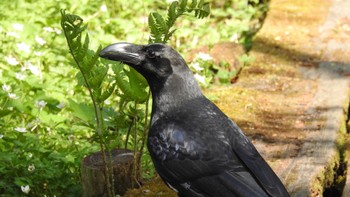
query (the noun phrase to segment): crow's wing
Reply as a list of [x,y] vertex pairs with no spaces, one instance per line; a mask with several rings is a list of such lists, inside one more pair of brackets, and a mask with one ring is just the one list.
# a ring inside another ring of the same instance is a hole
[[248,139],[242,132],[236,124],[231,121],[231,125],[233,130],[236,135],[232,140],[233,151],[237,154],[240,159],[262,186],[267,193],[272,196],[285,197],[289,196],[289,195],[284,186],[278,177],[267,163],[261,156],[253,145]]
[[246,137],[236,129],[234,134],[239,133],[239,137],[231,143],[229,138],[225,138],[224,133],[217,132],[207,135],[207,133],[198,131],[202,129],[201,126],[182,125],[179,122],[175,123],[162,120],[151,127],[158,132],[149,132],[156,134],[149,136],[148,146],[158,172],[168,185],[178,190],[180,194],[186,194],[183,196],[268,196],[265,191],[272,196],[288,196],[288,193],[283,191],[284,187],[275,174],[262,158]]

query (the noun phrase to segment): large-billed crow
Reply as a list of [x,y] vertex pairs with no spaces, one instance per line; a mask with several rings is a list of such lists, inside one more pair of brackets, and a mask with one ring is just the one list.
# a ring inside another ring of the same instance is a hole
[[152,113],[147,145],[156,169],[159,175],[169,187],[178,192],[178,196],[195,197],[211,196],[216,197],[231,197],[235,196],[254,197],[262,197],[267,196],[284,197],[289,195],[282,183],[273,171],[260,155],[252,144],[237,125],[231,120],[215,105],[203,95],[192,73],[181,56],[169,46],[161,44],[139,45],[127,43],[117,43],[108,46],[100,52],[100,56],[107,59],[123,62],[140,72],[149,83],[153,98]]

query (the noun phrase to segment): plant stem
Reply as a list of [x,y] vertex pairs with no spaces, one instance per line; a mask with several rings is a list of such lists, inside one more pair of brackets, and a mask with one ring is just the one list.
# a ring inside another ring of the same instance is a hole
[[[73,52],[73,47],[71,42],[68,38],[68,37],[63,20],[61,20],[61,26],[63,27],[64,31],[63,31],[67,41],[67,43],[69,47],[70,53],[72,54],[73,58],[79,69],[83,77],[84,83],[87,88],[93,103],[94,111],[96,119],[96,128],[97,132],[100,137],[100,144],[103,161],[105,168],[106,180],[108,191],[108,197],[112,197],[111,186],[109,175],[109,170],[106,159],[105,146],[106,148],[105,142],[102,135],[103,125],[101,122],[103,121],[101,110],[98,106],[97,102],[93,94],[92,89],[82,68],[82,66]],[[61,12],[63,16],[62,17],[66,14],[62,10]]]
[[149,109],[148,105],[149,106],[150,97],[151,93],[150,95],[150,90],[148,90],[148,95],[147,99],[145,103],[146,106],[145,111],[145,117],[143,131],[142,142],[139,153],[137,160],[137,165],[141,167],[141,158],[143,154],[145,145],[147,139],[148,123],[148,113]]
[[[137,172],[139,167],[137,161],[137,116],[135,113],[134,124],[134,177],[136,181],[137,179]],[[137,103],[136,101],[134,106],[135,112],[137,107]],[[136,182],[138,182],[137,180]]]

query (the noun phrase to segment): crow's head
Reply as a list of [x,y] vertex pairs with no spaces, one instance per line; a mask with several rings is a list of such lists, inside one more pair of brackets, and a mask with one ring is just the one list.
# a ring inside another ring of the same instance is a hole
[[177,62],[182,60],[181,56],[174,50],[167,45],[159,44],[142,45],[138,45],[127,43],[117,43],[108,46],[100,52],[100,56],[103,58],[122,62],[132,67],[142,74],[147,80],[163,80],[173,73],[173,69],[172,65],[176,65],[180,63]]
[[116,61],[122,62],[132,67],[145,77],[151,87],[152,93],[165,92],[176,94],[187,94],[183,91],[190,93],[195,92],[196,88],[200,91],[197,83],[194,78],[192,73],[179,53],[177,52],[169,46],[162,44],[139,45],[123,42],[110,45],[103,49],[100,53],[100,57]]

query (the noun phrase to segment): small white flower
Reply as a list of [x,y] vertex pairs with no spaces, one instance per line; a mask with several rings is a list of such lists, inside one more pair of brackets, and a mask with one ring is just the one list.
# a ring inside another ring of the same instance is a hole
[[42,38],[38,36],[35,37],[36,42],[40,45],[42,45],[46,44],[46,41]]
[[12,24],[13,29],[19,31],[23,31],[23,26],[24,28],[23,24],[13,23],[15,24]]
[[61,102],[57,105],[55,106],[60,109],[64,108],[66,104],[63,102]]
[[15,77],[19,80],[22,81],[27,77],[23,74],[21,73],[16,73]]
[[205,53],[200,52],[197,54],[197,58],[201,59],[205,61],[208,61],[213,59],[210,55]]
[[4,138],[3,137],[2,133],[1,135],[0,133],[0,139]]
[[190,64],[192,68],[194,68],[196,71],[200,71],[204,69],[204,68],[200,66],[198,62],[197,62]]
[[107,12],[107,7],[104,3],[100,8],[101,11],[103,12]]
[[236,32],[236,34],[234,34],[230,37],[230,41],[236,43],[240,42],[239,41],[239,36]]
[[35,166],[36,165],[32,164],[28,166],[28,170],[29,172],[33,172],[35,170]]
[[6,62],[11,65],[14,66],[19,64],[19,63],[16,58],[15,58],[11,56],[7,57],[5,57]]
[[30,191],[30,189],[29,185],[25,185],[27,186],[21,186],[21,189],[23,193],[28,194]]
[[5,34],[11,37],[18,38],[20,38],[19,34],[16,32],[8,32]]
[[41,100],[39,101],[35,101],[36,106],[41,109],[42,108],[46,106],[47,102],[43,101],[45,100]]
[[110,100],[106,100],[105,99],[104,104],[109,105],[111,104]]
[[61,29],[57,28],[55,28],[54,31],[56,34],[61,34],[62,33]]
[[31,62],[27,61],[24,63],[24,65],[27,69],[31,71],[31,73],[35,75],[35,76],[39,76],[41,72],[38,66],[34,66]]
[[31,154],[30,152],[28,155],[29,158],[32,158],[33,156],[32,152]]
[[205,80],[205,76],[202,76],[196,73],[194,76],[199,82],[205,85],[206,84]]
[[5,84],[4,85],[3,83],[2,88],[5,92],[10,92],[11,88],[11,87]]
[[43,56],[43,52],[35,51],[34,52],[35,55],[41,57],[39,56]]
[[23,133],[27,132],[26,128],[22,127],[17,127],[13,130]]
[[14,93],[8,93],[8,97],[11,99],[15,99],[13,100],[20,98]]
[[50,33],[55,32],[53,28],[51,27],[43,27],[43,30],[47,32],[52,32]]
[[23,51],[27,53],[31,52],[30,51],[30,45],[25,44],[27,43],[22,42],[18,44],[17,45],[18,50]]
[[25,70],[28,69],[24,66],[21,67],[21,72],[27,71]]

